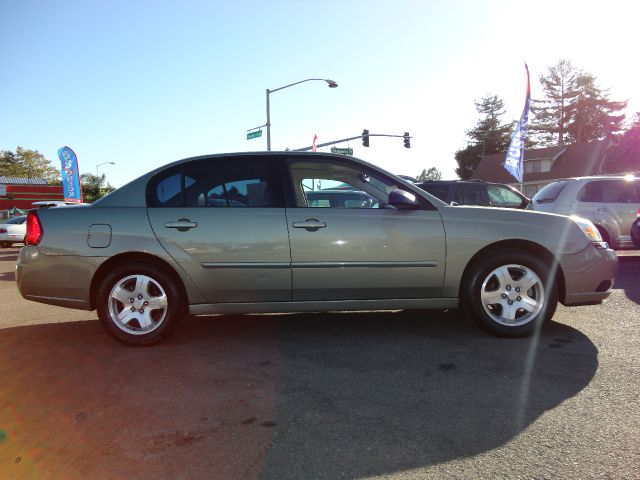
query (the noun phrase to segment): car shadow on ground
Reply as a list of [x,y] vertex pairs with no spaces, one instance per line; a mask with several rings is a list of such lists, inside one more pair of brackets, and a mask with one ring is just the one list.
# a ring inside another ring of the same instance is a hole
[[584,334],[562,324],[550,322],[537,339],[503,339],[487,336],[455,311],[433,311],[229,316],[185,319],[171,339],[147,348],[129,348],[112,341],[95,321],[16,327],[0,331],[0,468],[17,478],[44,472],[50,477],[71,478],[309,478],[363,477],[417,468],[478,454],[503,445],[543,414],[587,387],[598,367],[598,350]]
[[16,252],[14,251],[10,251],[4,252],[0,250],[0,261],[15,262],[17,261],[18,256]]

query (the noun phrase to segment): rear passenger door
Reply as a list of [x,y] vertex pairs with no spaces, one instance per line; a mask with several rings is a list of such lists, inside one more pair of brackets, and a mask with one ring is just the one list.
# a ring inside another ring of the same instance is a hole
[[631,224],[635,220],[640,200],[640,194],[637,181],[628,181],[620,179],[596,180],[587,184],[579,194],[579,200],[583,202],[592,202],[595,223],[604,226],[614,238],[610,239],[615,247],[620,240],[628,240]]
[[248,155],[195,160],[162,172],[151,180],[148,193],[149,199],[148,215],[154,232],[165,249],[184,269],[210,303],[262,302],[267,301],[289,301],[291,297],[290,251],[280,177],[275,159]]
[[472,205],[487,206],[488,202],[485,196],[484,185],[476,184],[457,184],[456,190],[453,201],[454,201],[459,205]]

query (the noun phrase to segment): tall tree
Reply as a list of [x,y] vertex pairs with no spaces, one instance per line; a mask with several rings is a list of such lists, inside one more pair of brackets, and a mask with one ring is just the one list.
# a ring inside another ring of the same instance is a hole
[[620,131],[624,115],[617,114],[626,107],[627,102],[610,100],[607,91],[600,88],[592,74],[578,70],[567,60],[561,60],[556,64],[548,67],[547,73],[540,76],[540,80],[544,94],[544,99],[532,99],[531,109],[534,115],[530,129],[533,141],[542,146],[563,146],[568,143],[581,143],[601,139]]
[[602,139],[608,136],[619,133],[622,129],[622,124],[624,120],[624,115],[614,115],[626,107],[627,101],[611,101],[606,91],[599,88],[593,75],[584,72],[578,76],[576,83],[576,95],[568,128],[568,136],[571,142],[579,143]]
[[544,99],[531,99],[531,110],[534,116],[529,130],[535,142],[542,146],[564,145],[565,137],[568,132],[569,124],[572,114],[574,101],[578,94],[577,87],[577,81],[579,73],[568,60],[561,60],[556,64],[548,67],[546,75],[542,74],[539,78],[545,97]]
[[116,189],[106,181],[106,174],[98,175],[94,175],[90,173],[81,174],[81,180],[83,196],[83,200],[86,202],[91,203],[101,198],[108,193]]
[[502,152],[508,150],[513,123],[506,124],[502,123],[502,118],[505,112],[503,100],[496,95],[489,95],[475,102],[476,109],[481,116],[473,129],[467,131],[468,144],[465,148],[457,151],[454,157],[459,165],[456,169],[457,175],[462,179],[467,179],[471,177],[483,155]]
[[53,166],[50,161],[45,158],[43,154],[35,150],[24,149],[18,145],[15,153],[10,151],[0,151],[0,176],[7,176],[23,178],[42,178],[52,183],[61,183],[60,171]]
[[418,182],[419,181],[436,180],[441,180],[442,178],[442,174],[436,167],[432,167],[427,170],[428,169],[423,169],[422,173],[417,177]]
[[605,173],[621,173],[640,172],[640,112],[637,112],[634,116],[632,123],[629,127],[622,135],[617,137],[613,144],[607,153],[606,161],[604,167]]

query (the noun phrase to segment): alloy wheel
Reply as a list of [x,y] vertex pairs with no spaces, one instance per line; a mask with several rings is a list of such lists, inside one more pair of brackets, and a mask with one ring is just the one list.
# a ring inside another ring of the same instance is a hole
[[489,273],[483,281],[480,294],[481,303],[484,310],[495,322],[510,327],[523,325],[534,320],[544,306],[544,286],[537,274],[531,268],[517,264],[510,264],[498,267]]

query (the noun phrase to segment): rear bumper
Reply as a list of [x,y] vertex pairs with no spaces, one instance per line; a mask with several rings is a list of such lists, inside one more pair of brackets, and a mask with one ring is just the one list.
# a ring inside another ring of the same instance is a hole
[[7,241],[16,242],[16,243],[20,242],[24,239],[24,235],[23,234],[15,233],[4,233],[0,234],[0,241],[4,242]]
[[562,255],[558,257],[561,266],[564,274],[565,292],[563,302],[566,306],[597,303],[607,298],[611,293],[618,266],[618,260],[614,251],[610,249],[596,248],[593,244],[589,244],[585,249],[575,255]]
[[36,246],[25,246],[21,250],[16,263],[16,282],[21,295],[26,299],[42,303],[78,309],[91,310],[90,293],[90,285],[95,272],[104,259],[103,257],[83,257],[77,256],[43,255]]

